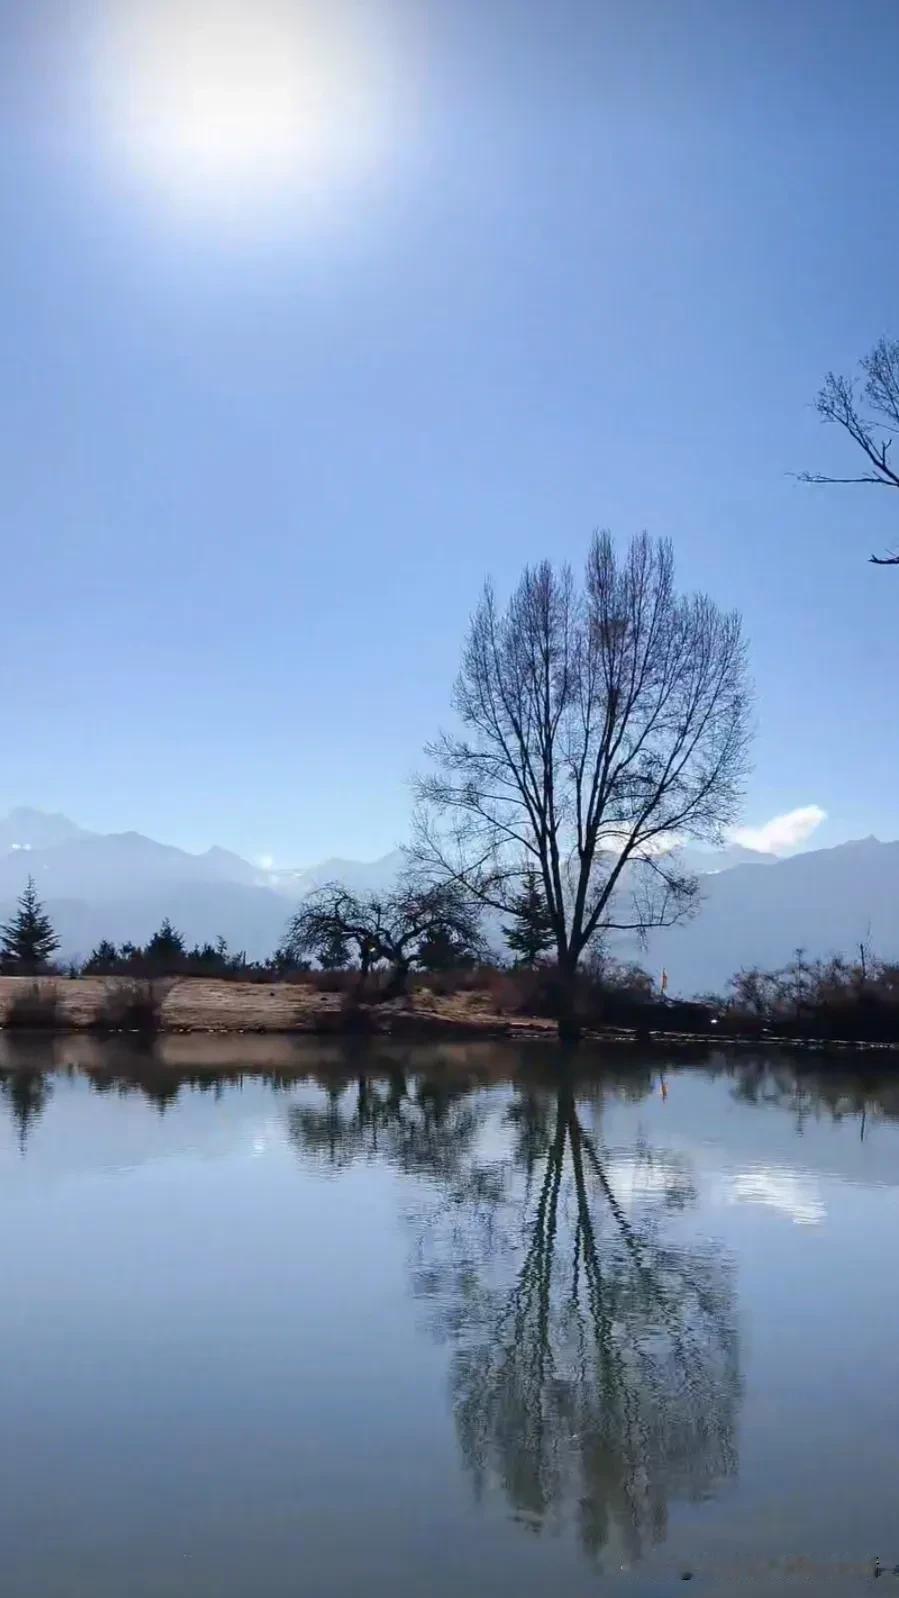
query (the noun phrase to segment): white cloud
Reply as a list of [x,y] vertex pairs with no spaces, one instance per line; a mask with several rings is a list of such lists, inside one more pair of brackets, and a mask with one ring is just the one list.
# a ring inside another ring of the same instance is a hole
[[758,827],[745,827],[734,829],[730,835],[732,841],[747,848],[778,855],[788,853],[801,847],[826,818],[826,811],[817,804],[800,807],[772,819]]
[[762,1205],[779,1211],[788,1216],[796,1225],[817,1225],[826,1218],[826,1209],[816,1182],[806,1177],[768,1169],[759,1168],[751,1171],[734,1173],[728,1196],[730,1202]]
[[270,853],[265,853],[257,856],[257,863],[262,870],[268,872],[272,871],[274,867],[274,858]]

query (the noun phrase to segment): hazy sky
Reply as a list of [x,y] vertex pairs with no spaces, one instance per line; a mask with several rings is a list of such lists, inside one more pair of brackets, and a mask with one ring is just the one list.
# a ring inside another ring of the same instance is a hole
[[295,864],[333,853],[373,857],[404,836],[408,777],[447,711],[462,633],[486,572],[505,589],[528,559],[580,559],[595,525],[671,536],[683,581],[744,612],[757,684],[759,732],[746,824],[816,804],[829,813],[815,840],[899,835],[899,572],[866,565],[868,551],[899,542],[899,497],[871,489],[807,489],[790,471],[854,465],[840,436],[820,426],[810,403],[827,368],[846,368],[883,333],[899,334],[899,226],[893,168],[899,137],[896,0],[368,0],[354,5],[194,0],[5,0],[0,75],[0,278],[5,314],[0,476],[3,541],[3,728],[0,801],[55,807],[100,830],[139,829],[192,848],[213,842]]

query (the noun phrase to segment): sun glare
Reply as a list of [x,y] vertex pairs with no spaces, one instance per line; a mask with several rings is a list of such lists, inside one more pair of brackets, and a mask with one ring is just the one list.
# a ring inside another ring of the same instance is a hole
[[362,170],[373,160],[378,137],[373,81],[363,50],[337,31],[329,6],[268,0],[127,0],[108,14],[97,54],[98,102],[104,114],[106,142],[118,160],[124,155],[130,168],[192,205],[222,199],[247,205],[292,189],[310,189]]

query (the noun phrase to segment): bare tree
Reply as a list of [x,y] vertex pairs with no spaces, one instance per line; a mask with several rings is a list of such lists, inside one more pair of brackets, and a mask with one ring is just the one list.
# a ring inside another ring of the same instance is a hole
[[617,1539],[631,1561],[664,1538],[671,1505],[704,1496],[737,1471],[741,1374],[733,1270],[715,1247],[685,1243],[678,1218],[697,1198],[693,1169],[682,1155],[639,1139],[625,1163],[638,1174],[625,1201],[617,1188],[615,1165],[602,1136],[602,1106],[608,1096],[639,1101],[650,1091],[651,1075],[632,1065],[613,1090],[608,1077],[578,1095],[568,1075],[548,1090],[541,1081],[542,1050],[534,1044],[514,1099],[474,1090],[448,1056],[424,1079],[416,1067],[399,1071],[396,1050],[355,1082],[329,1073],[315,1098],[287,1109],[288,1135],[301,1156],[339,1171],[373,1156],[425,1184],[408,1217],[412,1228],[411,1286],[433,1333],[448,1351],[451,1402],[463,1464],[478,1496],[491,1481],[531,1528],[576,1526],[586,1553],[596,1557]]
[[706,596],[676,594],[671,547],[639,536],[619,562],[609,534],[593,537],[580,591],[568,567],[556,571],[548,562],[526,569],[505,611],[488,583],[471,622],[453,700],[464,731],[443,735],[428,751],[435,769],[419,781],[414,860],[433,881],[455,884],[487,905],[508,913],[533,870],[538,874],[552,925],[562,989],[561,1033],[575,1037],[574,994],[576,967],[587,946],[614,929],[639,933],[674,923],[690,913],[698,892],[696,880],[682,872],[670,845],[682,836],[715,838],[736,813],[748,744],[748,691],[739,617],[722,614]]
[[666,1225],[696,1194],[689,1166],[663,1150],[642,1145],[636,1159],[652,1177],[654,1196],[627,1210],[621,1203],[600,1137],[585,1126],[570,1085],[560,1085],[554,1110],[536,1100],[525,1113],[550,1112],[541,1150],[539,1123],[527,1128],[534,1157],[533,1179],[524,1187],[519,1170],[511,1172],[496,1204],[487,1236],[468,1205],[438,1208],[424,1246],[435,1262],[415,1284],[434,1308],[435,1329],[452,1350],[451,1393],[461,1455],[479,1493],[489,1480],[500,1483],[517,1511],[537,1526],[571,1514],[586,1552],[596,1557],[616,1534],[632,1562],[666,1535],[670,1503],[699,1497],[736,1472],[740,1376],[732,1274],[714,1250],[684,1248]]
[[305,900],[290,922],[284,948],[291,955],[313,954],[319,958],[336,940],[354,949],[363,981],[374,966],[387,965],[393,973],[388,993],[404,992],[409,971],[424,958],[429,945],[438,937],[458,950],[460,957],[474,957],[482,952],[479,905],[457,883],[421,884],[407,877],[391,894],[356,895],[338,883],[324,885]]
[[[814,484],[867,483],[899,489],[899,470],[889,459],[892,442],[899,428],[899,341],[882,338],[860,362],[861,378],[856,380],[830,372],[817,396],[816,407],[822,419],[842,427],[862,453],[867,466],[859,474],[844,477],[820,473],[803,473],[799,480]],[[870,555],[870,562],[880,565],[899,565],[899,552],[884,556]]]

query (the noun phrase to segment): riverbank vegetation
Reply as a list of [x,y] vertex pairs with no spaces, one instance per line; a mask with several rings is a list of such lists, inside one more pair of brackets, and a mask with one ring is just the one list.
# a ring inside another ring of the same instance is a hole
[[452,1030],[501,1033],[534,1027],[543,1034],[564,1022],[578,1033],[616,1032],[791,1038],[899,1043],[899,962],[884,961],[862,943],[855,958],[809,959],[801,949],[779,969],[747,968],[736,973],[725,992],[691,1000],[670,996],[639,963],[618,961],[595,946],[572,978],[547,951],[546,902],[533,876],[516,898],[504,929],[508,957],[503,962],[487,946],[477,904],[454,884],[423,886],[410,877],[388,895],[355,895],[339,884],[326,885],[307,898],[290,921],[283,944],[268,961],[250,962],[222,940],[190,947],[168,918],[144,945],[103,940],[82,964],[54,965],[50,956],[59,944],[31,881],[13,923],[22,930],[17,959],[5,947],[0,971],[0,1025],[17,1030],[84,1028],[99,1031],[153,1033],[166,1029],[361,1032]]
[[[413,1036],[537,1036],[548,1039],[555,1035],[561,1006],[572,1001],[553,962],[506,968],[472,962],[463,968],[410,972],[400,993],[389,969],[368,972],[361,987],[359,968],[295,971],[286,977],[264,975],[261,967],[209,978],[176,971],[147,978],[118,974],[0,978],[0,1025],[9,1030],[78,1030],[150,1034],[169,1031],[295,1032]],[[578,1028],[584,1035],[758,1040],[773,1039],[899,1045],[899,968],[866,955],[864,961],[808,961],[800,953],[781,970],[738,972],[726,994],[693,1001],[666,997],[640,965],[599,960],[579,974],[574,995]]]

